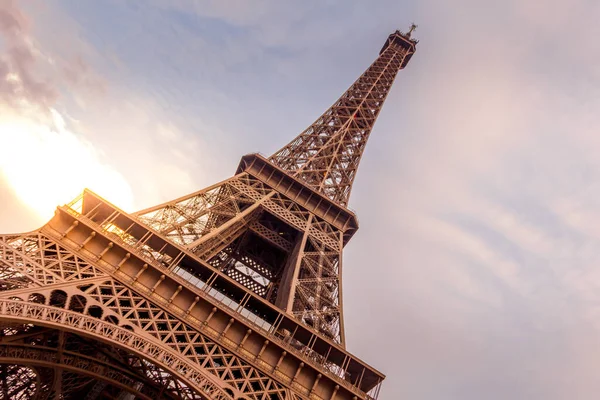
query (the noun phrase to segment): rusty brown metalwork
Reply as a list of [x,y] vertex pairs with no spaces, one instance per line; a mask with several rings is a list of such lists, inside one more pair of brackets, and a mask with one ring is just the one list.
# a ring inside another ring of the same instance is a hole
[[244,156],[234,177],[186,196],[130,215],[88,190],[70,204],[58,207],[53,219],[36,232],[0,236],[0,399],[84,398],[278,399],[375,399],[385,376],[345,350],[342,304],[341,269],[343,248],[359,227],[355,215],[346,208],[358,165],[370,132],[398,71],[404,67],[415,51],[416,41],[410,38],[414,25],[406,35],[397,31],[388,38],[377,59],[334,105],[306,130],[268,159],[257,154]]

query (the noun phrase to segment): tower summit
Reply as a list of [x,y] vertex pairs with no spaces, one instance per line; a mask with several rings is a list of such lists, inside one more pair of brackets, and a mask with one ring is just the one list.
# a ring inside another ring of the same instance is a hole
[[341,284],[342,250],[358,228],[356,216],[346,208],[365,145],[398,71],[405,67],[416,50],[417,41],[411,38],[414,26],[406,33],[396,31],[389,36],[375,61],[326,112],[288,144],[267,158],[255,153],[243,156],[235,176],[186,196],[130,215],[88,190],[71,203],[57,208],[54,218],[35,232],[0,237],[0,398],[110,398],[271,399],[375,399],[385,376],[345,350]]

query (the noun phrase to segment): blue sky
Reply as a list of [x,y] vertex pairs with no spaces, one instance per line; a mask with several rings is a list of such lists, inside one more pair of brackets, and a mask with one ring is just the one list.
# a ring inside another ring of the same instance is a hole
[[131,212],[191,192],[232,175],[242,154],[253,152],[272,153],[305,128],[340,95],[373,60],[390,32],[417,22],[418,52],[398,77],[369,141],[349,206],[358,213],[362,227],[346,249],[344,261],[344,305],[348,349],[388,375],[380,398],[449,399],[594,399],[600,388],[600,156],[600,45],[600,2],[579,0],[439,1],[217,1],[149,0],[145,2],[73,0],[0,1],[0,232],[33,230],[50,217],[56,204],[68,202],[86,185]]

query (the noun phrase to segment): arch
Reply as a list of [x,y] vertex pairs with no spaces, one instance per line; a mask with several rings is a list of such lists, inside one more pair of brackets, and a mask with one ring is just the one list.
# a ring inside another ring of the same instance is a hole
[[85,309],[87,303],[87,299],[83,296],[79,295],[73,295],[70,300],[69,305],[69,310],[71,310],[79,313],[83,313]]
[[67,297],[67,293],[61,290],[55,290],[51,292],[49,301],[49,305],[52,306],[60,308],[65,308],[68,296]]
[[[104,382],[102,388],[105,389],[105,385],[109,385],[132,394],[141,399],[151,400],[165,394],[153,389],[141,391],[136,389],[144,385],[136,385],[137,381],[132,374],[120,367],[92,358],[69,352],[58,357],[58,349],[41,348],[34,346],[30,346],[2,344],[0,348],[0,366],[6,366],[13,370],[11,375],[3,378],[17,382],[22,381],[24,377],[29,378],[28,386],[24,387],[27,391],[28,398],[44,398],[39,389],[51,390],[55,379],[54,377],[60,369],[61,375],[66,373],[87,377],[88,385],[98,382]],[[52,362],[62,358],[69,362],[60,364]],[[21,348],[27,351],[8,351],[9,348]],[[68,387],[62,386],[61,391],[68,390]],[[14,398],[20,393],[16,393],[10,398]],[[41,370],[46,370],[44,374],[40,374]],[[97,371],[109,372],[102,374]],[[30,389],[31,383],[34,387]]]
[[27,301],[33,303],[41,304],[45,304],[46,302],[46,298],[43,294],[37,293],[34,293],[30,294]]
[[161,343],[150,340],[145,336],[93,317],[67,310],[41,304],[37,304],[0,299],[0,325],[6,323],[49,327],[65,332],[73,333],[84,338],[89,338],[129,352],[144,359],[169,373],[177,380],[184,383],[188,390],[193,391],[192,396],[217,400],[230,400],[234,398],[213,382],[204,369],[186,359]]
[[93,305],[88,308],[87,314],[92,317],[99,319],[101,319],[103,315],[104,310],[100,307],[95,305]]

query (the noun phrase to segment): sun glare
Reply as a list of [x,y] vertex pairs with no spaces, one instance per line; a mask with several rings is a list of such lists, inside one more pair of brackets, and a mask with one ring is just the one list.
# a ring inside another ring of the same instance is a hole
[[0,173],[21,202],[35,211],[42,219],[49,219],[58,205],[68,203],[87,187],[121,208],[131,210],[133,203],[132,191],[124,177],[114,169],[102,163],[94,147],[68,130],[61,115],[52,109],[54,123],[49,126],[28,118],[12,115],[0,115]]

